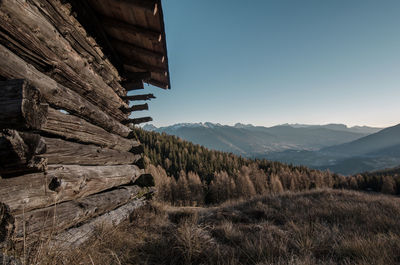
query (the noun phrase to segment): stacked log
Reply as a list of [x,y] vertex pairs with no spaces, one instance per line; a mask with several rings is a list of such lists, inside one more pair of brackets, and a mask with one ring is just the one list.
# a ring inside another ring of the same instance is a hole
[[[53,109],[40,90],[24,80],[0,81],[0,86],[6,93],[2,100],[1,109],[11,118],[1,117],[0,146],[0,180],[0,198],[3,211],[0,221],[0,242],[8,240],[12,231],[11,227],[15,226],[14,239],[45,232],[62,231],[82,223],[137,200],[141,201],[151,190],[133,184],[144,172],[138,165],[142,157],[143,149],[137,141],[131,138],[130,128],[126,138],[111,132],[80,117]],[[42,226],[51,220],[51,225]]]
[[[87,35],[86,31],[70,13],[70,8],[57,0],[0,0],[0,81],[1,92],[0,105],[0,245],[12,237],[17,241],[38,235],[45,236],[57,234],[56,240],[76,246],[88,237],[95,226],[103,222],[119,223],[134,209],[144,204],[146,197],[154,191],[145,186],[155,184],[151,181],[143,182],[144,177],[149,178],[141,168],[143,148],[135,138],[131,125],[151,120],[150,117],[131,119],[130,112],[148,110],[148,104],[128,105],[129,100],[148,100],[154,98],[152,94],[132,96],[127,96],[127,90],[143,89],[143,79],[150,75],[145,72],[136,74],[138,78],[123,81],[115,67],[104,55],[94,39]],[[150,53],[137,48],[135,52]]]

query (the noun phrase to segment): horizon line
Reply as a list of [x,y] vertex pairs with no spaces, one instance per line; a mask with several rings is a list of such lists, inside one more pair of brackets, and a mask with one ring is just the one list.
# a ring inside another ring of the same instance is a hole
[[233,127],[238,124],[254,126],[255,127],[264,127],[268,128],[273,127],[286,125],[289,126],[293,125],[308,126],[317,126],[338,125],[343,125],[347,127],[347,128],[360,127],[366,127],[382,129],[392,127],[398,125],[399,123],[394,124],[390,125],[376,125],[378,126],[372,125],[350,125],[343,123],[334,123],[336,122],[319,124],[307,123],[282,123],[271,125],[263,125],[248,123],[239,122],[233,123],[229,123],[225,124],[218,122],[209,122],[205,121],[207,122],[179,122],[166,125],[161,125],[157,126],[153,123],[147,123],[142,125],[141,127],[142,127],[146,125],[150,125],[154,126],[158,128],[165,127],[167,127],[180,124],[203,124],[210,123],[216,125],[225,126],[229,126]]

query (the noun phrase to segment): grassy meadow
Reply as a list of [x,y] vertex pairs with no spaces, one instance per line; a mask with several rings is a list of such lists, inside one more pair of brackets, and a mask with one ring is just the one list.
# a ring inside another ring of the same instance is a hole
[[253,264],[400,264],[400,199],[394,196],[343,190],[320,189],[311,191],[295,192],[287,192],[254,197],[250,199],[229,201],[217,206],[209,207],[177,207],[154,201],[132,215],[129,221],[116,228],[99,227],[97,236],[81,248],[67,251],[53,249],[32,255],[28,262],[34,264],[144,264],[218,264],[222,265]]

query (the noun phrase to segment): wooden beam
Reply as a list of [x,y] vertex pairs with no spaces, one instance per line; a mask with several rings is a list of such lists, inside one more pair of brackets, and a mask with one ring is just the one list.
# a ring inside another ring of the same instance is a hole
[[147,201],[142,198],[133,200],[122,206],[114,210],[93,219],[79,227],[73,228],[57,235],[52,239],[52,245],[57,249],[61,249],[70,250],[78,247],[88,240],[94,235],[97,230],[99,226],[112,226],[114,227],[118,225],[122,222],[129,219],[130,215],[137,209],[145,205]]
[[51,232],[55,232],[67,229],[117,208],[127,203],[132,200],[141,198],[154,191],[148,188],[142,188],[135,185],[133,186],[126,186],[117,188],[113,190],[92,195],[72,201],[64,202],[57,205],[31,211],[15,216],[15,231],[14,235],[17,241],[22,240],[25,235],[29,238],[36,238],[39,233],[41,237],[45,237]]
[[152,13],[154,15],[156,15],[158,11],[158,6],[157,1],[153,0],[145,0],[147,1],[139,0],[116,0],[117,3],[122,3],[128,5],[132,7],[139,8]]
[[130,91],[144,89],[143,81],[139,80],[141,81],[126,81],[121,83],[121,84],[125,89],[126,91]]
[[16,215],[25,212],[50,206],[59,203],[78,199],[123,185],[132,183],[144,172],[135,165],[101,166],[56,165],[49,165],[47,173],[36,173],[25,175],[15,178],[0,179],[0,197],[3,203],[9,206],[12,214]]
[[147,122],[153,121],[154,120],[150,117],[144,117],[140,118],[128,119],[124,121],[121,122],[124,124],[129,124],[131,123],[135,125]]
[[151,72],[165,74],[163,75],[167,76],[168,72],[167,68],[164,66],[158,66],[149,64],[142,61],[139,57],[132,55],[125,55],[123,59],[124,67],[126,70],[126,67],[132,67],[137,68],[144,71],[149,71]]
[[135,105],[132,106],[126,109],[121,110],[125,113],[130,113],[134,111],[139,111],[148,110],[149,108],[148,109],[148,105],[146,102],[145,104]]
[[103,16],[100,20],[101,20],[105,28],[109,28],[114,29],[128,33],[142,36],[150,40],[158,43],[162,41],[162,36],[161,32],[154,31],[143,27],[127,23],[123,21],[117,20],[114,18],[108,18]]
[[36,129],[41,127],[45,123],[48,110],[48,105],[41,101],[40,93],[37,89],[30,87],[28,83],[20,78],[16,80],[0,81],[0,89],[1,93],[0,104],[0,129]]
[[135,152],[140,145],[140,143],[134,139],[127,139],[116,134],[111,133],[76,116],[62,113],[60,111],[49,108],[46,123],[39,129],[48,134],[55,135],[63,138],[64,139],[87,144],[94,144],[99,146],[121,151],[131,152]]
[[132,101],[134,101],[149,100],[157,98],[152,94],[144,94],[142,95],[137,95],[127,96],[123,96],[122,99]]
[[100,165],[117,165],[134,164],[141,158],[141,154],[136,154],[104,148],[92,145],[87,145],[66,141],[59,139],[53,138],[41,137],[46,149],[42,154],[36,156],[36,157],[46,159],[48,164],[62,164],[69,165],[78,164],[83,166]]
[[58,83],[46,75],[40,72],[34,67],[26,62],[22,59],[0,44],[0,76],[10,79],[20,78],[25,79],[32,85],[39,90],[41,95],[49,105],[61,109],[63,109],[92,123],[99,126],[108,131],[117,134],[126,138],[131,133],[131,129],[123,125],[117,120],[106,113],[82,96]]
[[117,51],[123,55],[124,56],[122,57],[131,55],[132,53],[138,55],[149,57],[154,59],[162,63],[165,59],[165,57],[163,53],[158,52],[144,48],[135,45],[125,41],[123,41],[113,38],[111,42]]
[[124,77],[129,81],[146,81],[150,79],[151,77],[151,73],[147,71],[143,72],[136,72],[126,71],[126,74],[125,72]]
[[[31,147],[32,156],[37,160],[46,159],[47,164],[62,164],[69,165],[73,164],[86,165],[115,165],[132,164],[136,162],[141,158],[141,154],[134,154],[130,152],[122,151],[99,147],[94,145],[76,143],[67,141],[60,139],[41,136],[36,134],[20,132],[19,133],[26,144]],[[35,139],[35,142],[31,143],[31,139]]]
[[161,82],[157,80],[153,79],[151,79],[147,81],[149,84],[159,87],[160,87],[164,89],[170,89],[169,85],[167,83]]
[[38,134],[22,132],[18,132],[13,130],[9,130],[0,134],[0,165],[0,175],[6,176],[46,170],[48,164],[56,164],[71,165],[75,164],[91,166],[92,165],[116,165],[133,164],[137,162],[141,159],[141,155],[129,152],[103,148],[93,145],[83,144],[66,141],[61,139],[45,137]]

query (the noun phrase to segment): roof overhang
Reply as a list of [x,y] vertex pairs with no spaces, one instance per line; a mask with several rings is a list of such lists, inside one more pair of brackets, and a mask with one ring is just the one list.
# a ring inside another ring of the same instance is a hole
[[171,89],[165,32],[164,21],[161,0],[72,0],[71,3],[74,10],[77,14],[78,19],[96,40],[119,71],[122,78],[128,83],[136,82],[142,80],[147,83],[166,89]]

